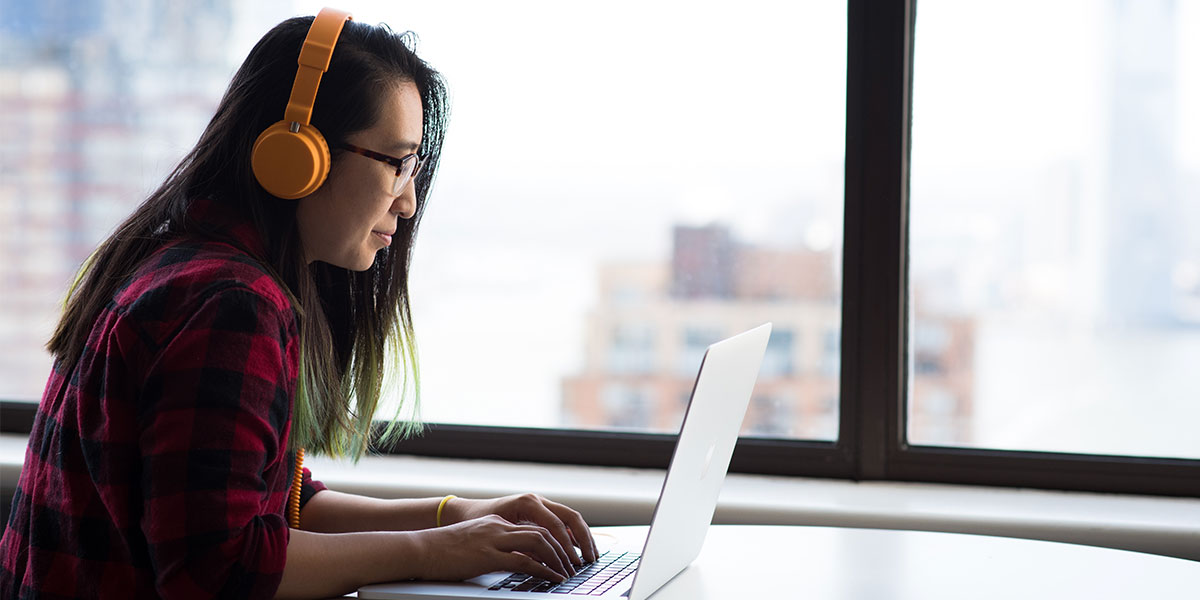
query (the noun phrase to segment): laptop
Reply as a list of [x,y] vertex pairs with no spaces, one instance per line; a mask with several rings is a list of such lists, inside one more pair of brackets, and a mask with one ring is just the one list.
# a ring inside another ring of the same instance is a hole
[[359,599],[435,599],[439,600],[493,598],[540,600],[582,598],[644,600],[688,566],[698,555],[704,542],[769,339],[772,324],[768,323],[709,346],[705,352],[672,458],[645,540],[627,552],[614,548],[561,584],[508,572],[491,573],[460,582],[429,582],[409,581],[367,585],[358,590]]

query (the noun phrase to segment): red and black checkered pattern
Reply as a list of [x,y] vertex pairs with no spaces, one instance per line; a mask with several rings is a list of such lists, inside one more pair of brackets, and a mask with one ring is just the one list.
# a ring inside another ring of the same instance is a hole
[[[225,242],[182,239],[157,251],[117,294],[95,322],[82,357],[70,373],[57,363],[47,384],[30,438],[8,525],[0,544],[0,598],[270,598],[278,587],[285,562],[288,534],[284,512],[293,457],[286,449],[299,362],[298,318],[282,289],[253,256],[262,252],[251,230],[208,203],[193,208],[192,218],[224,220],[226,228],[250,253]],[[304,500],[325,487],[305,473]]]

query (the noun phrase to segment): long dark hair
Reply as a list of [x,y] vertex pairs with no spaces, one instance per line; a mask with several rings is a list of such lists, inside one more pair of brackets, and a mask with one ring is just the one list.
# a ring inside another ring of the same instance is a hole
[[[297,57],[314,17],[297,17],[278,24],[257,43],[238,70],[201,138],[161,185],[105,240],[85,263],[68,294],[65,311],[47,347],[64,368],[74,368],[96,318],[133,271],[161,246],[182,236],[224,239],[228,236],[187,216],[193,202],[203,198],[243,217],[257,231],[265,247],[264,265],[289,293],[300,317],[301,347],[300,369],[289,447],[358,459],[369,447],[371,427],[389,368],[402,374],[402,395],[413,389],[412,405],[419,403],[419,376],[408,291],[408,276],[414,240],[437,169],[448,116],[447,92],[442,77],[414,53],[415,36],[355,21],[346,22],[317,95],[311,121],[331,146],[334,169],[344,154],[336,149],[348,136],[371,127],[378,120],[386,93],[401,82],[413,82],[421,94],[424,121],[421,153],[426,162],[415,181],[416,211],[412,219],[401,219],[391,247],[381,251],[368,271],[356,272],[319,262],[305,263],[295,217],[297,202],[273,197],[260,187],[251,172],[251,148],[260,131],[282,118],[297,67]],[[412,432],[417,423],[400,418],[400,406],[382,436],[385,444]]]

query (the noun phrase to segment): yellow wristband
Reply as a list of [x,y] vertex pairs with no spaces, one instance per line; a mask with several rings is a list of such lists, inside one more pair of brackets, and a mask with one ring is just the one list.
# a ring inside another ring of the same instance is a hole
[[448,495],[443,498],[439,504],[437,511],[436,520],[436,525],[440,528],[442,525],[442,516],[443,510],[449,500],[456,498],[458,496],[452,495]]

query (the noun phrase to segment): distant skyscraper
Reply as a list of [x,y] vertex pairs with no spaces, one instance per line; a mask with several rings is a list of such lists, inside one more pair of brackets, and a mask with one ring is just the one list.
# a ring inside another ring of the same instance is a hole
[[1110,0],[1111,34],[1109,132],[1106,274],[1104,288],[1109,318],[1118,325],[1165,325],[1176,321],[1171,274],[1178,256],[1176,239],[1180,232],[1174,135],[1177,103],[1175,0]]
[[728,228],[713,225],[706,227],[693,227],[675,226],[673,239],[671,295],[678,298],[727,298],[733,296],[735,248]]
[[215,0],[184,6],[178,3],[101,0],[86,2],[0,0],[0,132],[0,283],[0,398],[37,399],[50,366],[43,348],[56,321],[67,285],[86,256],[161,180],[198,137],[211,115],[233,69],[227,50],[233,16],[233,0]]
[[55,48],[68,48],[76,41],[94,35],[102,26],[103,2],[83,2],[68,0],[43,0],[32,2],[25,0],[0,0],[0,46],[4,51],[0,59],[6,62],[16,59],[23,60],[22,54],[36,54]]

